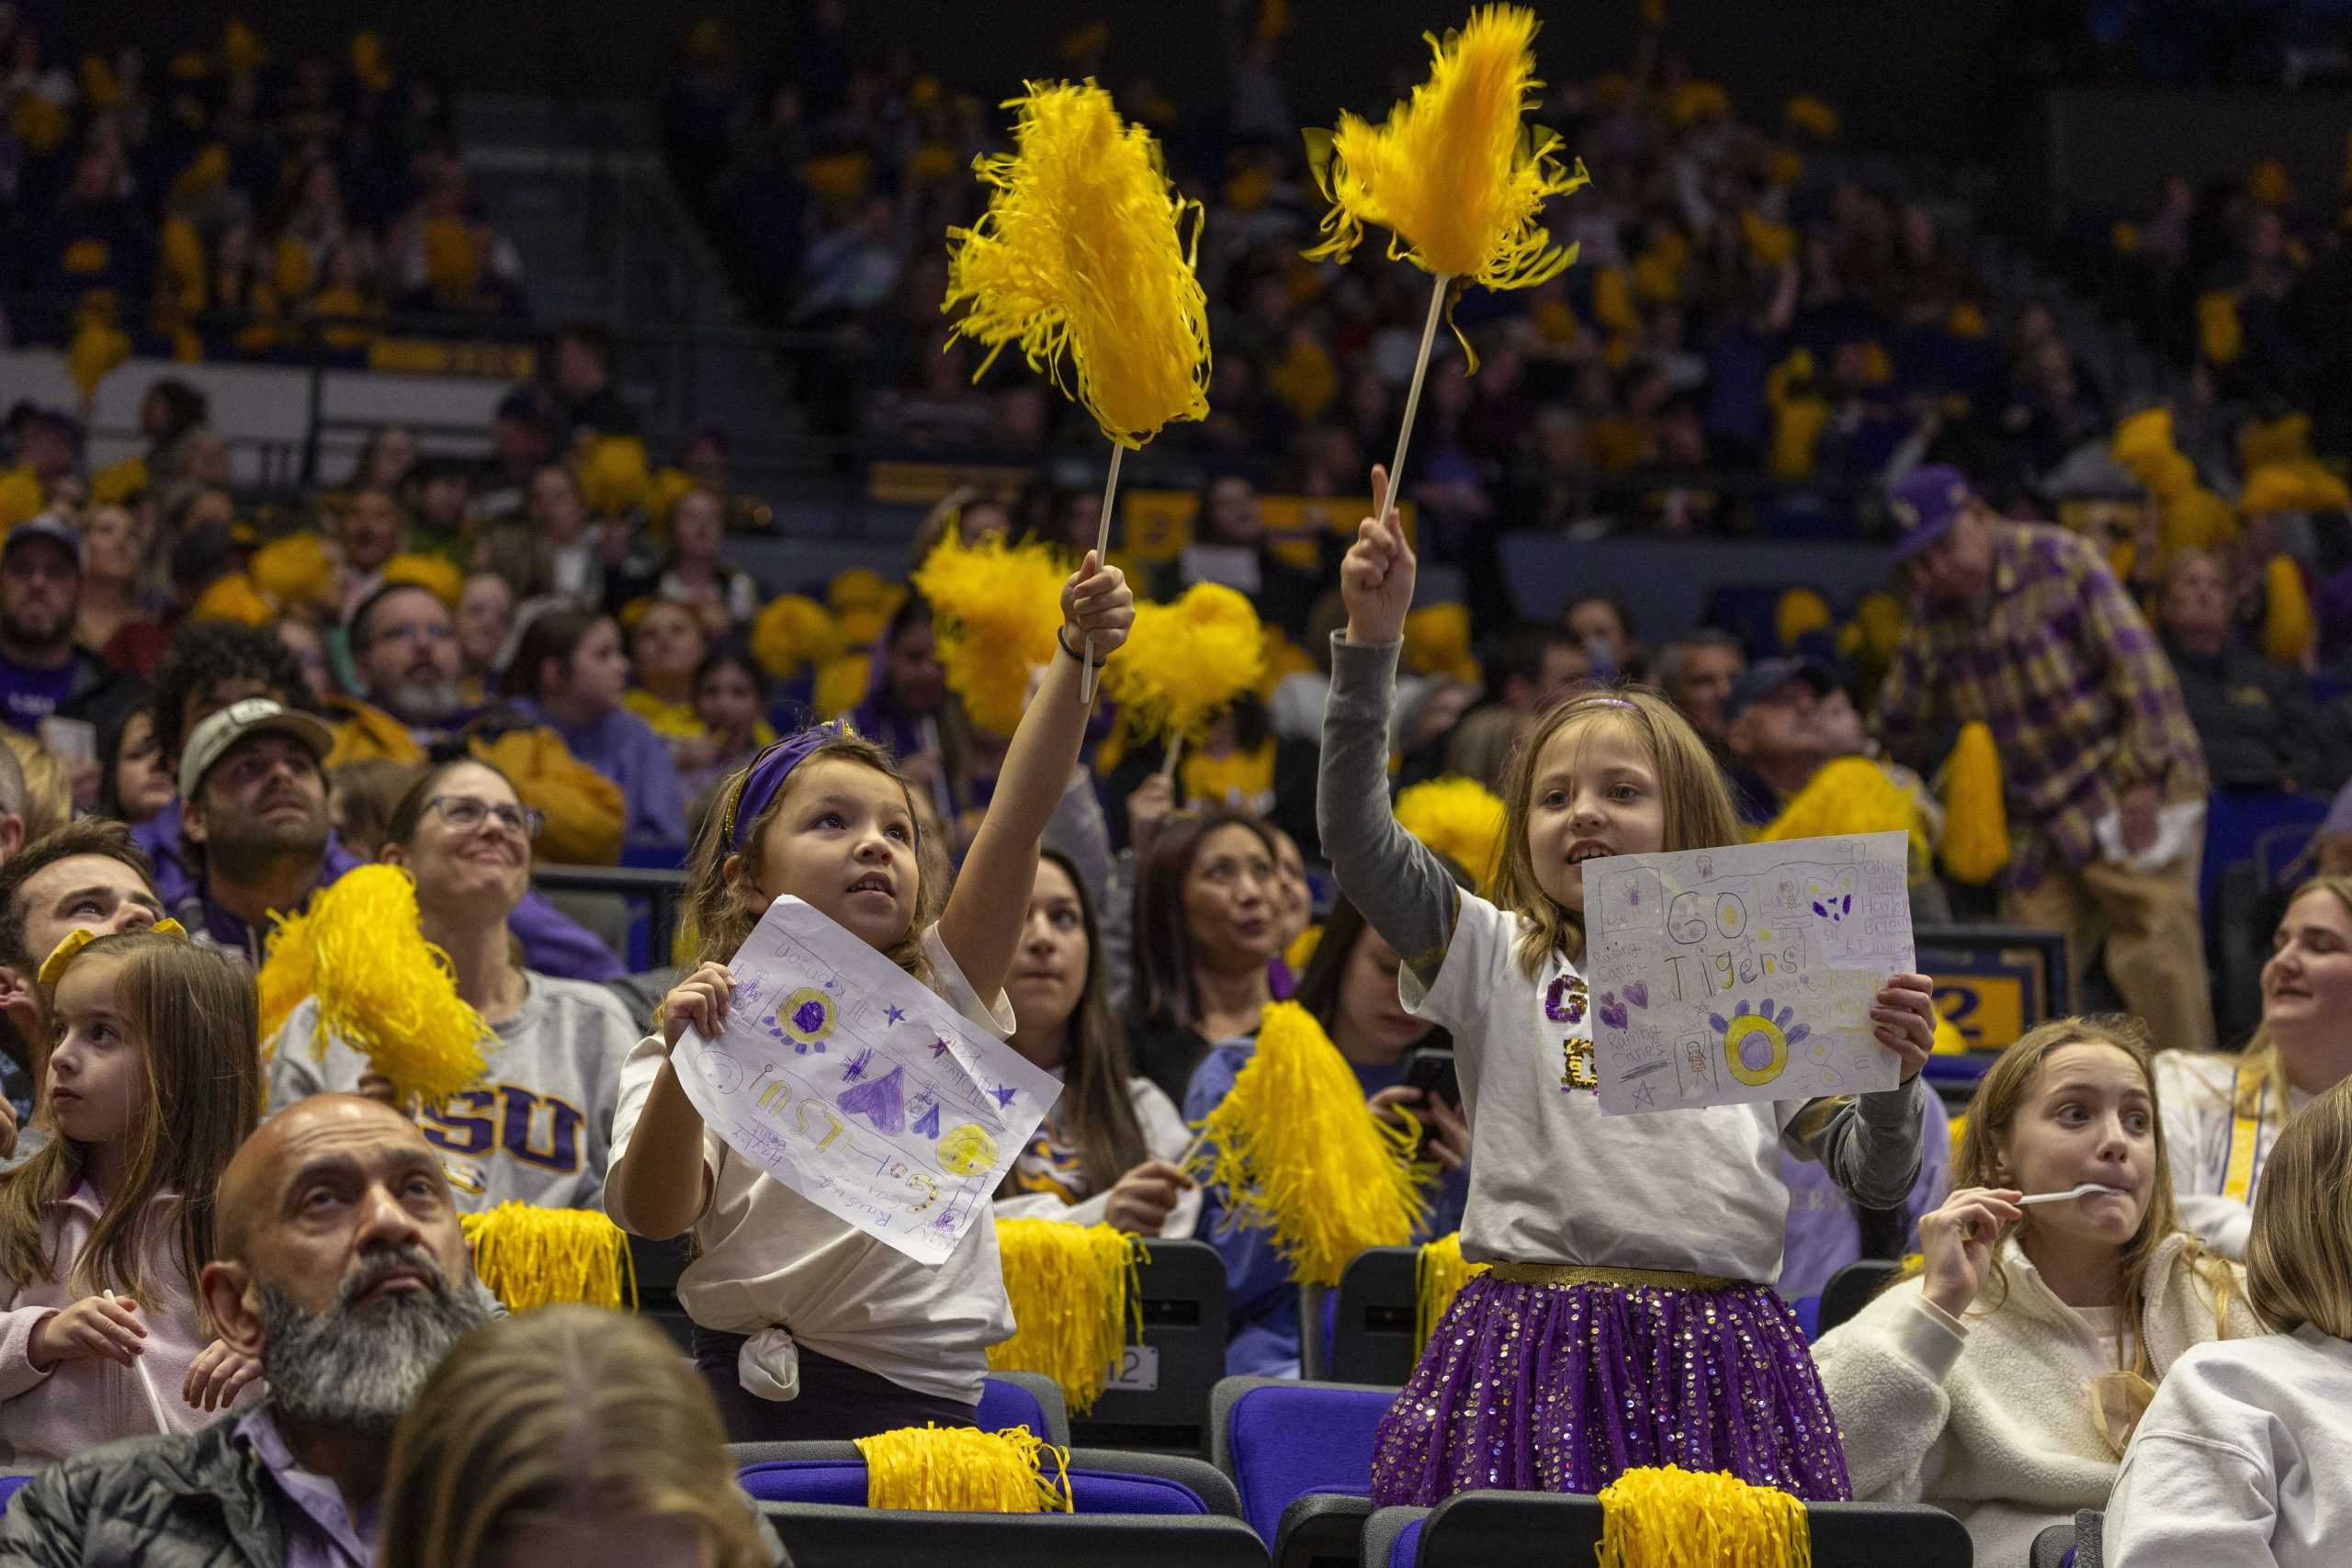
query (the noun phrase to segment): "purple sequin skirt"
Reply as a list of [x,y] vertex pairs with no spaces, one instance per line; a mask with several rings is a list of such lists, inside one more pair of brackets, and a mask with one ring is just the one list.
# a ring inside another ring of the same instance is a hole
[[1838,1431],[1800,1325],[1778,1293],[1760,1284],[1713,1290],[1511,1283],[1478,1275],[1462,1289],[1377,1433],[1371,1478],[1375,1504],[1432,1506],[1461,1491],[1486,1488],[1596,1494],[1627,1469],[1672,1463],[1694,1472],[1723,1472],[1810,1500],[1849,1500],[1851,1491]]

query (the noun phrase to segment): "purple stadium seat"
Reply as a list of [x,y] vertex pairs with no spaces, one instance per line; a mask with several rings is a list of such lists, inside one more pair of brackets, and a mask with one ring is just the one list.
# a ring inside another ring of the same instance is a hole
[[1425,1520],[1416,1519],[1407,1523],[1398,1533],[1392,1546],[1388,1561],[1388,1568],[1413,1568]]
[[993,1432],[1023,1426],[1034,1435],[1062,1446],[1069,1446],[1066,1415],[1058,1421],[1047,1410],[1035,1386],[1001,1374],[989,1374],[974,1419],[981,1429]]
[[1241,1497],[1243,1517],[1270,1544],[1275,1540],[1284,1511],[1295,1499],[1312,1493],[1367,1496],[1374,1436],[1394,1398],[1395,1390],[1269,1379],[1228,1379],[1219,1384],[1215,1445]]

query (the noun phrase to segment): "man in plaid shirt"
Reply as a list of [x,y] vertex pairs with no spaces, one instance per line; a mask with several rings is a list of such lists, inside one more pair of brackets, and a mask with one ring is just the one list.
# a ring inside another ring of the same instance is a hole
[[2202,817],[2161,867],[2135,871],[2101,848],[2097,829],[2104,818],[2119,817],[2123,860],[2135,860],[2157,843],[2165,806],[2205,801],[2210,784],[2199,742],[2161,646],[2104,561],[2086,540],[2056,527],[2008,522],[1984,504],[1957,468],[1938,465],[1915,469],[1889,495],[1912,585],[1912,619],[1880,694],[1877,724],[1892,752],[1915,763],[1955,725],[1980,719],[1988,725],[2000,754],[2013,854],[2001,902],[2005,920],[2065,932],[2076,986],[2104,936],[2107,970],[2128,1008],[2144,1018],[2160,1047],[2210,1048],[2215,1041],[2197,898]]

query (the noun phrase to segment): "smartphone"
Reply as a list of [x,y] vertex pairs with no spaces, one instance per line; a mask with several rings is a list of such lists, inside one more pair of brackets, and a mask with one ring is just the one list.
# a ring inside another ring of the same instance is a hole
[[1449,1048],[1418,1047],[1407,1053],[1404,1063],[1404,1084],[1421,1091],[1426,1096],[1433,1095],[1443,1100],[1457,1111],[1462,1104],[1454,1053]]

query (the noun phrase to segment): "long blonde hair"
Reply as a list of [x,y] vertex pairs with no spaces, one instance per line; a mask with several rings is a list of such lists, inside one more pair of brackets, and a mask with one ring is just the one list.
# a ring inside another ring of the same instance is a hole
[[1537,880],[1528,833],[1536,766],[1549,740],[1573,724],[1607,721],[1620,724],[1635,737],[1656,769],[1664,811],[1663,851],[1678,851],[1735,844],[1744,840],[1722,772],[1696,731],[1663,694],[1646,686],[1615,685],[1580,690],[1546,710],[1529,735],[1510,754],[1502,783],[1505,806],[1501,862],[1493,887],[1497,905],[1520,916],[1523,926],[1515,953],[1523,970],[1533,978],[1555,950],[1580,962],[1585,947],[1582,909],[1566,909],[1552,900]]
[[[2257,1025],[2239,1059],[2241,1069],[2233,1097],[2233,1113],[2249,1116],[2257,1115],[2265,1089],[2283,1117],[2290,1103],[2290,1086],[2284,1061],[2265,1023]],[[2314,893],[2324,893],[2334,897],[2347,917],[2352,917],[2352,874],[2322,874],[2312,877],[2298,886],[2289,899],[2287,908],[2290,911],[2295,903]],[[2268,1179],[2267,1161],[2263,1179]]]
[[2273,1330],[2289,1333],[2307,1324],[2337,1339],[2352,1339],[2352,1079],[2346,1079],[2322,1094],[2287,1122],[2268,1159],[2256,1196],[2246,1264],[2248,1294],[2256,1314]]
[[[111,1288],[152,1306],[147,1211],[154,1198],[177,1196],[175,1262],[183,1290],[195,1297],[197,1274],[213,1256],[216,1193],[230,1159],[254,1128],[262,1096],[257,1005],[254,977],[239,962],[179,937],[141,931],[101,937],[84,947],[74,966],[115,962],[115,1009],[142,1051],[144,1066],[126,1143],[123,1180],[65,1274],[70,1289],[85,1295]],[[19,1168],[0,1177],[0,1275],[17,1282],[58,1279],[62,1263],[42,1235],[45,1213],[76,1188],[88,1168],[90,1146],[56,1135]]]
[[718,787],[689,859],[679,951],[694,954],[688,965],[730,960],[756,926],[767,905],[756,883],[763,840],[810,766],[827,759],[843,759],[872,768],[899,785],[915,824],[916,901],[909,931],[883,954],[927,986],[932,981],[922,948],[922,932],[940,917],[949,874],[937,841],[923,833],[911,786],[888,750],[872,740],[845,731],[812,748],[740,835],[741,852],[732,849],[734,821],[746,785],[760,758],[733,773]]
[[[2149,1375],[2148,1355],[2141,1333],[2155,1253],[2166,1239],[2181,1229],[2160,1107],[2156,1101],[2149,1042],[2142,1021],[2125,1015],[2060,1018],[2037,1026],[2006,1049],[1980,1081],[1972,1099],[1951,1174],[1951,1187],[2008,1187],[2007,1145],[2017,1119],[2048,1059],[2059,1050],[2074,1044],[2104,1044],[2119,1049],[2131,1058],[2149,1095],[2154,1188],[2140,1224],[2119,1255],[2118,1324],[2128,1331],[2131,1352],[2125,1355],[2125,1333],[2118,1334],[2119,1367]],[[2239,1289],[2233,1269],[2190,1237],[2179,1263],[2195,1270],[2216,1292],[2217,1310]],[[2009,1283],[1997,1245],[1991,1258],[1986,1285],[1996,1292],[1982,1311],[1996,1311],[2007,1300]],[[2031,1213],[2004,1230],[2004,1238],[2023,1233],[2031,1223]]]
[[495,1560],[505,1545],[532,1527],[570,1516],[657,1517],[693,1524],[714,1568],[766,1568],[751,1506],[737,1487],[720,1418],[707,1390],[663,1335],[640,1319],[586,1306],[560,1305],[493,1322],[468,1335],[447,1355],[395,1431],[383,1492],[378,1568],[464,1568]]

